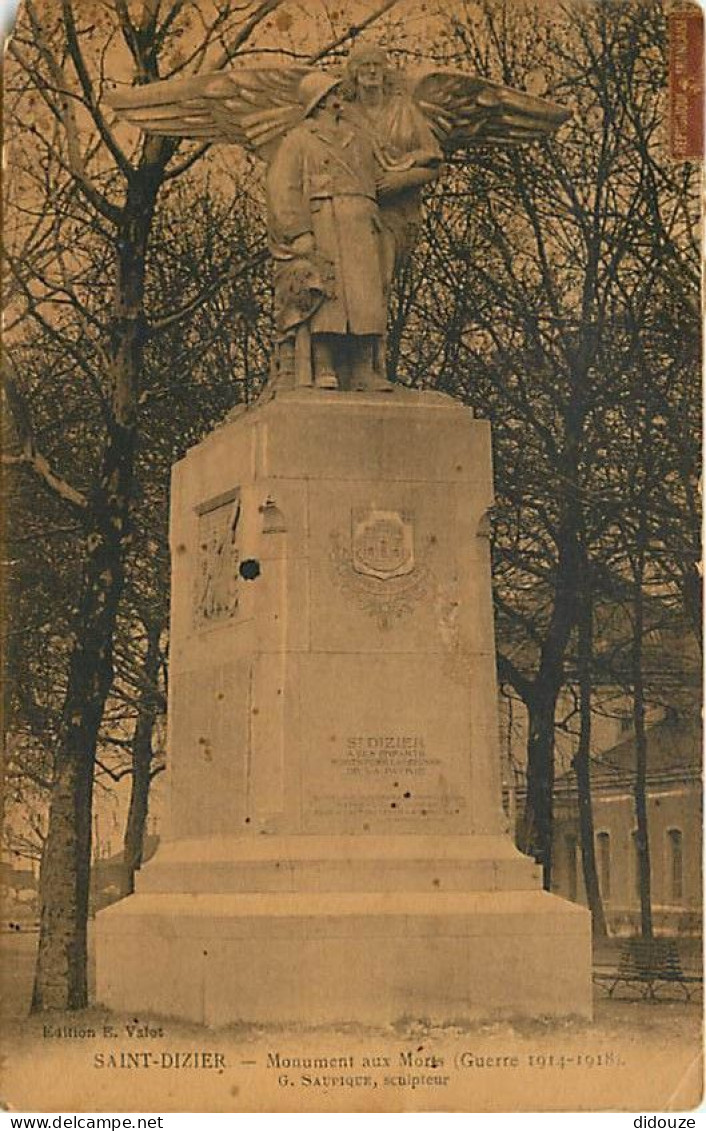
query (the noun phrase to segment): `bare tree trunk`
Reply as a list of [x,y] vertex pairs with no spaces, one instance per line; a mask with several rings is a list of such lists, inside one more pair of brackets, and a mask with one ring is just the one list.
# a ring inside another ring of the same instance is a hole
[[636,841],[638,861],[642,937],[650,940],[653,936],[650,851],[647,806],[647,766],[648,744],[645,723],[645,701],[642,657],[643,647],[644,617],[643,596],[644,551],[641,543],[635,570],[633,609],[634,618],[632,656],[633,707],[636,747],[636,774],[634,792],[637,830]]
[[90,763],[63,757],[57,759],[52,797],[49,833],[44,843],[40,866],[40,922],[39,945],[31,1011],[50,1009],[77,1009],[85,1006],[87,999],[87,953],[86,930],[88,903],[90,857],[90,798],[93,782],[93,771]]
[[527,790],[521,847],[534,856],[543,867],[543,887],[551,891],[553,836],[553,814],[555,727],[556,704],[564,679],[564,662],[566,650],[575,621],[578,579],[577,512],[569,508],[564,517],[558,539],[557,575],[551,620],[545,637],[536,678],[517,687],[527,707],[529,718],[529,729],[527,751]]
[[523,822],[522,849],[535,857],[542,866],[544,888],[551,891],[552,869],[553,834],[554,753],[556,695],[549,693],[539,694],[535,692],[528,704],[529,728],[527,751],[527,793]]
[[155,722],[159,708],[159,698],[157,684],[160,662],[159,642],[161,633],[161,625],[156,623],[149,626],[147,649],[143,670],[143,682],[137,719],[132,741],[132,782],[129,808],[124,838],[124,859],[126,867],[126,894],[133,893],[135,872],[143,863],[144,839],[149,800],[153,751],[152,742]]
[[113,635],[118,604],[123,586],[123,547],[132,481],[133,431],[115,426],[108,444],[99,487],[87,521],[87,555],[55,765],[47,835],[40,874],[40,936],[32,1005],[32,1010],[83,1008],[87,1003],[86,964],[86,936],[90,866],[93,771],[99,727],[113,676]]
[[703,654],[703,580],[695,563],[689,562],[683,567],[681,583],[682,599],[687,616]]
[[578,667],[580,710],[580,729],[578,749],[574,761],[577,783],[581,853],[584,884],[589,908],[592,915],[593,933],[595,937],[606,937],[607,931],[601,891],[597,873],[590,775],[591,712],[592,702],[593,606],[587,559],[584,552],[582,556],[582,581],[581,604],[578,625]]
[[47,835],[40,874],[40,936],[31,1010],[84,1008],[87,1004],[87,923],[90,870],[93,773],[99,727],[113,677],[113,643],[118,605],[123,589],[125,556],[129,541],[129,509],[132,492],[136,430],[135,411],[144,343],[144,277],[147,243],[159,184],[158,167],[147,159],[131,181],[121,215],[113,315],[108,354],[111,366],[112,398],[100,481],[86,516],[86,557],[56,759]]

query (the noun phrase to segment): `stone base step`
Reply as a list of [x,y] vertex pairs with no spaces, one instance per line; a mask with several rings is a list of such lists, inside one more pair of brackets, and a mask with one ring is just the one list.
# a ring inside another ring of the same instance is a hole
[[97,999],[107,1007],[176,1016],[213,1026],[237,1022],[314,1024],[356,1022],[390,1024],[407,1015],[447,1023],[459,1018],[591,1015],[591,967],[590,918],[586,910],[538,889],[534,892],[340,893],[273,893],[226,895],[144,894],[131,897],[104,911],[97,921]]

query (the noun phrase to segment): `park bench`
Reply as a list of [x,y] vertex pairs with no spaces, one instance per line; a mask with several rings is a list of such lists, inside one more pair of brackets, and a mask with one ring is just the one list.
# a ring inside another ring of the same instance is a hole
[[643,1000],[659,1001],[658,991],[660,987],[678,987],[686,1000],[690,1000],[692,996],[703,984],[702,975],[684,973],[675,940],[633,938],[626,941],[620,949],[619,960],[617,969],[596,968],[593,977],[594,983],[606,992],[611,999],[619,986],[638,990]]

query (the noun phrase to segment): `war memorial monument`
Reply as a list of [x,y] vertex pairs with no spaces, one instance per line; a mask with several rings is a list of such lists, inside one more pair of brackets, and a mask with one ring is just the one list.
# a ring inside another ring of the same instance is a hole
[[410,390],[387,379],[386,338],[388,299],[396,267],[413,249],[423,187],[438,176],[446,153],[482,144],[529,143],[558,128],[568,115],[553,103],[457,71],[392,69],[379,49],[358,46],[338,72],[287,66],[246,69],[139,87],[114,97],[114,108],[147,131],[245,146],[267,161],[267,209],[275,295],[271,377],[256,406],[232,415],[173,468],[171,510],[172,593],[169,706],[170,820],[156,855],[138,874],[136,892],[97,917],[97,1000],[114,1009],[152,1011],[214,1025],[232,1022],[391,1022],[404,1015],[431,1018],[591,1015],[590,912],[542,890],[538,866],[515,848],[502,810],[488,516],[493,500],[490,427],[450,396]]

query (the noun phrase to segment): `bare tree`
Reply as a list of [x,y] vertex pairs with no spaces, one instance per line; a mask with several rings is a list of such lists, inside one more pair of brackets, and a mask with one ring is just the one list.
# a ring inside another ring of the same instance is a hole
[[[558,697],[575,670],[574,644],[585,581],[611,532],[621,502],[605,483],[602,468],[615,431],[622,427],[621,404],[634,393],[633,375],[642,356],[644,381],[656,379],[668,344],[655,338],[668,275],[679,273],[681,320],[690,319],[687,337],[694,340],[694,278],[698,254],[691,227],[696,213],[696,168],[671,174],[661,133],[667,32],[660,3],[567,6],[531,15],[499,0],[479,4],[460,5],[448,34],[437,44],[440,59],[476,69],[499,81],[532,88],[540,75],[547,93],[575,111],[573,119],[555,139],[531,150],[477,151],[471,165],[461,162],[433,192],[422,249],[423,275],[414,295],[403,289],[398,300],[401,377],[413,384],[425,379],[469,402],[493,423],[498,503],[494,523],[495,595],[501,679],[511,684],[528,709],[527,789],[522,845],[543,863],[545,886],[551,885],[555,726]],[[692,412],[678,442],[687,478],[671,488],[673,529],[685,529],[684,485],[692,489],[694,424]],[[681,386],[690,405],[695,405],[693,382]],[[415,333],[423,325],[422,347],[414,359]]]
[[[20,378],[11,388],[18,435],[16,461],[41,478],[45,488],[60,497],[81,527],[80,579],[72,619],[66,685],[55,746],[50,815],[41,871],[41,923],[33,1009],[78,1008],[86,1004],[86,924],[91,834],[91,800],[96,749],[105,706],[114,678],[114,633],[125,582],[126,557],[133,536],[131,508],[145,388],[144,354],[152,334],[192,313],[193,301],[180,310],[148,310],[150,243],[159,194],[190,171],[206,150],[195,145],[183,152],[176,141],[147,135],[137,142],[112,120],[104,101],[112,59],[126,64],[137,82],[224,66],[256,46],[283,0],[244,4],[233,1],[198,7],[158,0],[135,11],[123,3],[88,14],[77,0],[62,0],[61,5],[26,0],[9,49],[8,103],[16,139],[13,152],[17,159],[12,200],[17,216],[28,198],[31,206],[22,223],[22,255],[8,254],[19,322],[27,318],[55,340],[78,374],[94,386],[100,419],[82,486],[68,472],[60,476],[37,445]],[[92,318],[84,284],[92,253],[83,236],[90,229],[99,240],[111,298],[98,318]],[[392,6],[389,1],[360,21],[365,25]],[[332,47],[344,42],[352,30],[344,24]]]

